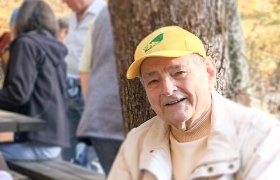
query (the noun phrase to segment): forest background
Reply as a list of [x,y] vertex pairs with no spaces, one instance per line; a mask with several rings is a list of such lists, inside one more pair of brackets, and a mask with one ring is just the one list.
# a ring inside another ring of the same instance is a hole
[[[280,118],[280,0],[238,0],[238,4],[241,15],[244,35],[246,41],[247,51],[247,56],[251,81],[250,80],[252,106],[265,110],[274,114]],[[19,7],[23,0],[0,0],[0,34],[9,30],[8,24],[11,13],[14,8]],[[71,11],[63,4],[61,0],[45,0],[51,6],[58,17],[68,15]]]

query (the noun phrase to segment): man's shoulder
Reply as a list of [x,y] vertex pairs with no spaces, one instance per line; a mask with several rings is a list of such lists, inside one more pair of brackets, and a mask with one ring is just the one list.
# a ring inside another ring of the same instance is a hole
[[[142,151],[148,147],[157,147],[163,143],[162,139],[165,139],[165,136],[167,129],[169,126],[162,121],[158,116],[155,116],[139,126],[139,127],[132,129],[128,134],[123,144],[123,149],[122,147],[124,154],[128,157],[132,157],[136,155],[137,154],[139,155]],[[130,145],[133,144],[133,146]]]
[[25,33],[22,34],[17,37],[11,44],[11,49],[13,49],[15,47],[24,47],[24,50],[28,50],[30,52],[31,50],[38,49],[37,43],[38,44],[34,39],[41,39],[41,35],[34,31],[33,32]]
[[160,140],[165,134],[168,129],[169,126],[162,121],[158,116],[155,116],[139,126],[139,127],[132,129],[128,134],[125,141],[128,143],[135,143],[139,145],[140,146],[146,146],[148,142],[148,144],[149,144],[153,143],[158,144]]
[[267,112],[266,112],[259,110],[254,109],[254,112],[251,113],[254,114],[255,119],[254,117],[251,125],[255,128],[260,131],[266,132],[273,128],[278,127],[280,127],[280,122],[276,117],[272,115]]
[[251,130],[254,130],[260,132],[266,132],[270,129],[276,126],[280,126],[280,121],[278,120],[272,115],[262,110],[252,107],[248,107],[238,103],[232,101],[221,96],[216,93],[215,95],[216,111],[219,115],[223,113],[222,119],[228,119],[232,120],[236,124],[237,128],[245,131],[249,128],[254,128]]
[[252,107],[243,106],[243,105],[235,103],[232,103],[230,107],[232,107],[231,117],[235,117],[234,119],[236,123],[239,127],[239,129],[244,129],[241,127],[249,127],[253,128],[251,129],[260,133],[266,133],[275,127],[279,127],[280,126],[280,122],[276,117],[269,113],[265,111]]
[[133,137],[142,135],[143,133],[147,133],[151,127],[152,127],[155,122],[156,124],[158,120],[157,116],[154,117],[148,120],[139,126],[135,128],[134,128],[129,132],[127,136],[129,137],[133,136]]

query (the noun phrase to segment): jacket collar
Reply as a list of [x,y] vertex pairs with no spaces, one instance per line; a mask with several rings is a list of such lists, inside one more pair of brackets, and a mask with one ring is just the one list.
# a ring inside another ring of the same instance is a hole
[[212,128],[210,136],[208,138],[208,144],[206,153],[198,164],[190,179],[191,179],[207,175],[209,177],[209,171],[208,173],[207,168],[215,166],[221,167],[216,169],[222,169],[222,171],[219,170],[211,174],[214,176],[221,173],[226,173],[230,174],[236,172],[240,167],[240,159],[238,143],[238,138],[237,129],[233,119],[227,115],[230,113],[226,113],[231,109],[227,109],[226,102],[228,100],[223,97],[215,91],[212,92],[212,113],[211,120]]
[[235,121],[230,117],[228,117],[228,113],[229,109],[226,109],[226,106],[225,101],[229,101],[220,95],[216,91],[212,92],[212,114],[211,118],[212,130],[210,135],[208,139],[208,148],[207,153],[204,157],[201,163],[208,163],[212,161],[214,153],[220,155],[214,159],[218,160],[228,160],[234,158],[238,158],[238,138],[236,126],[234,123]]
[[170,127],[163,122],[158,116],[155,117],[150,120],[154,121],[151,126],[144,140],[143,145],[143,149],[140,155],[140,170],[146,170],[150,172],[155,175],[158,179],[164,180],[168,180],[172,179],[172,163],[171,159],[169,143]]
[[[226,99],[219,94],[215,90],[212,93],[212,115],[211,119],[212,123],[212,130],[210,135],[208,139],[208,149],[205,155],[200,162],[193,174],[193,176],[199,176],[201,173],[201,168],[206,164],[216,163],[228,161],[235,161],[235,166],[234,170],[239,168],[239,164],[238,142],[236,130],[234,122],[231,118],[227,116],[227,111],[225,104]],[[165,180],[172,179],[172,163],[171,159],[169,141],[170,131],[170,127],[165,123],[157,116],[151,119],[153,122],[143,142],[143,150],[140,156],[140,170],[146,170],[152,173],[159,179]]]

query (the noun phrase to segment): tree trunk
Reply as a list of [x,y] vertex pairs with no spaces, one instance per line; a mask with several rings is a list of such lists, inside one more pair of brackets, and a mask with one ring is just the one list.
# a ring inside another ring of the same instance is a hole
[[[126,72],[133,59],[133,54],[136,47],[140,40],[155,29],[168,25],[178,25],[192,32],[200,37],[203,41],[207,50],[207,54],[216,60],[217,68],[217,82],[216,87],[217,91],[227,97],[233,98],[235,95],[232,87],[242,86],[243,79],[248,80],[247,66],[245,55],[244,43],[236,1],[232,0],[227,1],[221,0],[134,0],[111,0],[109,4],[114,32],[115,42],[115,49],[120,87],[120,93],[122,105],[124,121],[124,126],[127,133],[131,128],[136,127],[153,116],[155,114],[151,111],[143,88],[138,80],[126,80]],[[230,62],[229,55],[233,57]],[[230,66],[234,68],[234,71],[229,68]]]

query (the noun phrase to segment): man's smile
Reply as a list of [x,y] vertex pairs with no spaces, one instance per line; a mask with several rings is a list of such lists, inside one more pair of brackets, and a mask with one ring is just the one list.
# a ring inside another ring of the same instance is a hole
[[181,102],[187,99],[185,98],[180,98],[180,99],[169,102],[164,105],[167,106],[171,106]]

